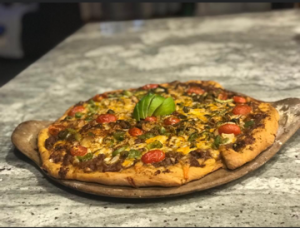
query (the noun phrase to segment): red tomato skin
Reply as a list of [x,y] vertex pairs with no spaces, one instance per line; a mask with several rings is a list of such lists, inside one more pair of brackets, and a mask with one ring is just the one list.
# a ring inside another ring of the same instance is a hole
[[223,100],[227,100],[228,96],[226,93],[221,93],[218,95],[218,99]]
[[236,105],[234,109],[232,111],[233,114],[238,115],[246,115],[250,113],[252,109],[250,106],[246,105]]
[[153,89],[158,87],[158,84],[148,84],[146,85],[145,85],[141,88],[145,90]]
[[78,112],[82,112],[86,109],[82,106],[76,106],[72,108],[68,113],[69,116],[76,116],[74,115]]
[[101,123],[106,123],[115,122],[117,121],[117,117],[113,114],[102,114],[97,117],[96,122]]
[[58,134],[60,131],[65,129],[66,127],[63,125],[59,124],[57,125],[50,125],[48,128],[49,133],[54,136],[58,135]]
[[103,93],[105,94],[99,94],[95,95],[92,99],[97,102],[103,100],[101,99],[107,98],[107,94]]
[[152,122],[156,122],[157,120],[157,118],[153,116],[149,116],[151,117],[147,117],[146,116],[145,121]]
[[147,164],[150,163],[156,163],[161,161],[165,159],[165,153],[163,151],[159,150],[152,150],[143,155],[141,159],[143,163]]
[[130,129],[129,130],[129,134],[132,136],[139,136],[143,134],[143,131],[141,129],[134,127]]
[[87,148],[79,145],[80,146],[72,147],[70,150],[70,152],[72,156],[83,156],[87,154]]
[[200,95],[206,92],[202,89],[198,87],[190,87],[187,92],[189,94],[195,93],[196,94],[200,94]]
[[241,130],[239,126],[234,124],[225,124],[221,126],[220,126],[218,130],[219,134],[225,133],[226,134],[230,134],[234,133],[232,134],[237,135],[241,133]]
[[239,104],[246,103],[247,102],[246,98],[238,96],[234,96],[233,99],[235,103],[241,103]]
[[169,125],[173,125],[178,123],[179,121],[180,123],[180,119],[179,119],[175,117],[170,117],[164,120],[164,124]]

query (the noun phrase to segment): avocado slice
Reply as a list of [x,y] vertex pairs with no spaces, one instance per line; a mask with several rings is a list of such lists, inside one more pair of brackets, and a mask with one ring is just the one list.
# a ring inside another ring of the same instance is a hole
[[162,103],[164,102],[165,98],[159,95],[156,95],[152,100],[151,104],[149,105],[148,110],[147,116],[152,116],[156,109],[161,106]]
[[143,101],[141,109],[143,110],[144,117],[142,118],[146,118],[148,115],[148,110],[151,103],[151,102],[155,96],[154,94],[150,93],[148,94],[144,97],[144,101]]
[[138,121],[140,121],[140,119],[139,106],[140,106],[138,102],[134,109],[133,113],[133,117]]
[[155,116],[169,115],[169,114],[173,113],[176,109],[174,99],[173,101],[172,97],[167,97],[169,98],[166,98],[160,106],[155,110],[154,115]]

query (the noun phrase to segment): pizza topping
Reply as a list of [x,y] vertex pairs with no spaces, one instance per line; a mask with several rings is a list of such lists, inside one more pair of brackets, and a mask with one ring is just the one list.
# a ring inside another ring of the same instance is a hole
[[148,117],[147,118],[146,116],[145,121],[152,122],[156,122],[157,121],[157,117],[151,116]]
[[91,153],[87,153],[86,155],[82,156],[77,156],[77,158],[80,159],[78,160],[82,162],[90,160],[93,158],[93,154]]
[[98,116],[96,120],[98,123],[106,123],[115,122],[117,121],[117,117],[113,114],[102,114]]
[[64,125],[60,124],[53,124],[55,125],[50,125],[48,128],[49,133],[54,136],[58,135],[58,133],[66,128]]
[[202,89],[198,87],[190,87],[187,91],[188,94],[200,94],[200,95],[205,93],[206,92]]
[[125,131],[117,130],[117,131],[113,133],[113,137],[118,141],[123,141],[125,138],[125,134],[126,132]]
[[135,159],[140,157],[141,156],[141,152],[138,150],[130,150],[128,154],[128,157],[126,158],[133,159],[131,158]]
[[245,121],[244,128],[248,128],[254,125],[255,123],[255,121],[254,120],[250,120],[246,122]]
[[245,98],[240,96],[234,96],[233,99],[235,103],[239,103],[242,104],[247,102]]
[[179,119],[175,117],[170,117],[164,120],[164,124],[168,125],[172,125],[176,124],[180,122],[180,119]]
[[50,137],[46,139],[45,144],[45,148],[49,150],[52,149],[57,140],[58,139],[54,136],[50,136]]
[[79,145],[79,146],[72,147],[70,151],[71,155],[74,156],[83,156],[87,154],[87,148]]
[[218,149],[221,144],[225,144],[228,140],[227,138],[223,138],[219,135],[217,135],[216,138],[215,137],[212,147],[213,145],[213,149]]
[[80,113],[86,110],[85,109],[83,106],[75,106],[75,107],[71,109],[68,113],[69,116],[75,116],[76,113]]
[[158,148],[162,148],[163,146],[163,145],[160,141],[156,140],[152,142],[146,146],[146,148],[151,149]]
[[140,121],[140,119],[144,119],[153,115],[156,116],[168,115],[175,111],[175,103],[172,97],[165,98],[159,95],[149,93],[141,99],[137,104],[134,109],[133,113],[133,117],[138,121]]
[[233,109],[232,113],[236,115],[246,115],[250,113],[252,109],[251,108],[250,106],[246,105],[238,105]]
[[220,103],[228,103],[233,102],[233,99],[224,100],[215,98],[215,102],[216,101]]
[[218,97],[219,100],[227,100],[228,96],[227,93],[223,92],[219,94]]
[[143,131],[141,129],[134,127],[135,128],[131,128],[129,131],[129,134],[132,136],[139,136],[143,134]]
[[147,164],[150,163],[156,163],[161,161],[164,160],[165,157],[165,153],[163,151],[159,150],[152,150],[143,155],[141,159],[143,163]]
[[230,134],[234,133],[232,134],[237,135],[241,133],[241,130],[239,126],[234,124],[225,124],[221,126],[220,126],[218,130],[219,134],[225,133],[226,134]]
[[146,85],[145,85],[141,88],[145,90],[153,89],[158,87],[158,84],[148,84]]

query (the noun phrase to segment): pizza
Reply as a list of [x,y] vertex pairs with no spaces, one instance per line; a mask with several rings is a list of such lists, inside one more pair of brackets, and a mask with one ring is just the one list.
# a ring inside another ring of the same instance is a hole
[[106,185],[114,185],[138,187],[149,186],[179,186],[202,177],[221,168],[233,170],[254,159],[274,142],[278,127],[279,114],[270,104],[224,89],[219,83],[212,81],[193,81],[183,82],[175,81],[170,83],[156,84],[150,84],[134,89],[112,91],[99,94],[86,101],[82,101],[69,108],[61,117],[39,133],[38,142],[38,147],[42,162],[42,169],[54,178],[75,180],[100,183]]

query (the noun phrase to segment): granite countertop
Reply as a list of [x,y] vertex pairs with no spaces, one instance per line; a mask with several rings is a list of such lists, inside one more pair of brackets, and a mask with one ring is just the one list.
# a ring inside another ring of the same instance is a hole
[[267,101],[273,101],[289,97],[300,97],[300,44],[298,40],[300,13],[293,11],[247,14],[214,17],[170,19],[146,21],[134,21],[110,23],[94,23],[88,24],[60,44],[0,89],[0,189],[1,201],[0,226],[7,226],[243,226],[299,226],[300,219],[300,130],[291,138],[276,156],[261,168],[236,181],[217,188],[171,199],[146,200],[114,199],[90,196],[72,191],[54,184],[46,178],[23,156],[13,146],[10,139],[13,130],[20,123],[27,120],[55,120],[70,106],[80,100],[85,100],[97,93],[116,89],[136,87],[149,83],[157,83],[178,80],[186,81],[192,79],[215,80],[221,83],[225,88],[246,94]]

